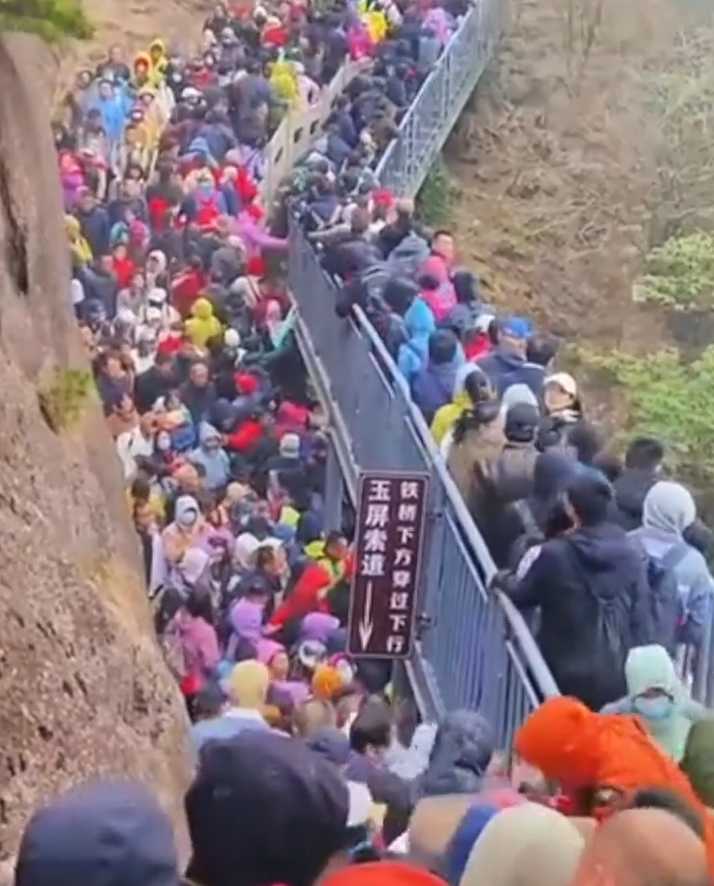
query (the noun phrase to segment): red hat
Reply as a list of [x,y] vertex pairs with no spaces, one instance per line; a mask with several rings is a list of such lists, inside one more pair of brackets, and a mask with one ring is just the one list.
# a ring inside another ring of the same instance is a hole
[[349,866],[330,876],[325,879],[323,886],[445,886],[445,881],[425,870],[397,861],[380,861]]
[[258,389],[258,382],[256,377],[246,372],[238,372],[234,374],[234,380],[239,393],[245,395],[250,395],[255,393]]
[[382,188],[374,191],[372,195],[374,203],[379,206],[391,207],[395,201],[395,197],[390,190]]

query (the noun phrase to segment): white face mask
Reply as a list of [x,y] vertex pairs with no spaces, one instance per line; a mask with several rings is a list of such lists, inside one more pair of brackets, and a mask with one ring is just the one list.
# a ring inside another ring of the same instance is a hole
[[196,523],[198,516],[196,512],[192,509],[181,514],[177,519],[177,523],[182,527],[187,529],[192,527]]
[[673,713],[674,705],[673,700],[663,694],[649,698],[640,696],[634,699],[633,705],[637,713],[638,713],[646,719],[652,721],[659,721],[667,719]]
[[159,437],[156,442],[157,448],[161,451],[168,451],[171,447],[171,437]]

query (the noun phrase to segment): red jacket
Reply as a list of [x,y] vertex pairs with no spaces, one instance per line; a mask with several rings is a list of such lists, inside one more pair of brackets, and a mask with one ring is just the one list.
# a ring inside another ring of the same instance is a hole
[[118,283],[119,289],[123,289],[128,288],[136,271],[136,266],[130,258],[118,259],[115,257],[113,260],[113,269]]
[[269,625],[282,626],[295,619],[301,618],[313,611],[330,612],[326,597],[320,597],[320,592],[330,587],[333,582],[333,578],[322,565],[316,562],[306,566],[292,592],[274,613],[269,621]]
[[205,276],[201,271],[190,269],[187,272],[176,278],[172,286],[172,295],[171,299],[173,305],[183,318],[189,317],[193,303],[197,300],[206,282]]
[[244,453],[252,450],[255,446],[263,437],[263,427],[261,423],[254,419],[248,419],[240,424],[237,430],[226,437],[226,448]]

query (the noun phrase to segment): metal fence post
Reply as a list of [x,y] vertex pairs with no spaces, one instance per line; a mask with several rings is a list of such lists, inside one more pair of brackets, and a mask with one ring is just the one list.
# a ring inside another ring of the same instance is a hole
[[327,458],[325,492],[325,526],[329,529],[342,529],[342,506],[344,495],[344,483],[334,441],[330,438]]

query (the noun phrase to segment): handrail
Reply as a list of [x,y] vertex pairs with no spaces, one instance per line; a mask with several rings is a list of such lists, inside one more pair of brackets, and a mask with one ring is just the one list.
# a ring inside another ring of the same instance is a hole
[[[478,708],[493,724],[504,747],[524,717],[546,697],[558,693],[556,685],[523,618],[506,598],[487,591],[495,566],[421,414],[411,399],[409,388],[383,342],[359,307],[347,321],[336,316],[337,285],[326,273],[295,216],[290,218],[289,282],[298,308],[297,336],[307,367],[330,414],[334,459],[342,471],[327,472],[335,486],[327,488],[329,502],[341,500],[344,487],[354,502],[359,472],[369,468],[423,470],[431,476],[423,575],[418,602],[418,631],[415,653],[407,664],[408,676],[424,717],[439,717],[454,707]],[[478,0],[462,21],[424,84],[377,168],[381,183],[401,195],[413,196],[482,72],[502,30],[506,0]]]
[[[446,492],[450,503],[465,534],[468,547],[483,571],[484,585],[487,586],[497,569],[490,552],[475,524],[459,490],[449,472],[442,455],[420,411],[413,402],[407,383],[381,339],[359,306],[355,306],[354,311],[360,329],[378,356],[380,363],[388,368],[393,381],[400,386],[408,405],[411,419],[436,473]],[[510,627],[530,661],[538,664],[532,670],[542,698],[558,694],[558,688],[522,615],[505,595],[499,593],[498,601],[503,610]]]
[[[419,635],[416,652],[408,664],[409,677],[425,716],[438,717],[453,707],[477,707],[494,722],[502,741],[507,744],[520,722],[542,699],[558,690],[521,616],[507,600],[490,595],[486,587],[495,567],[420,413],[412,402],[407,385],[382,341],[358,307],[350,320],[339,319],[334,310],[337,288],[322,266],[296,219],[291,219],[289,278],[299,309],[298,336],[308,368],[329,411],[337,457],[352,501],[360,469],[377,468],[427,471],[431,477],[424,579],[419,598]],[[331,489],[328,498],[341,497],[341,490]]]

